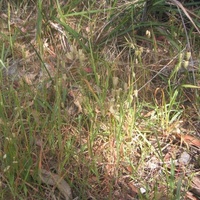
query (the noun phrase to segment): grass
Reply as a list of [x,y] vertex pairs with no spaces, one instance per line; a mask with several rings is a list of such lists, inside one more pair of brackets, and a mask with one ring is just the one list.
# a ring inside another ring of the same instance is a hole
[[[77,1],[68,1],[67,5],[60,1],[18,1],[14,2],[1,0],[0,7],[3,12],[1,16],[0,51],[0,82],[0,169],[0,199],[68,199],[59,187],[59,183],[49,184],[50,180],[41,177],[43,170],[50,172],[68,183],[72,191],[73,198],[82,199],[178,199],[186,199],[188,195],[190,179],[199,170],[198,157],[191,155],[198,154],[198,147],[182,139],[186,133],[198,139],[199,103],[199,35],[191,25],[190,30],[184,29],[180,14],[176,6],[165,7],[162,1],[156,2],[152,1],[152,5],[145,13],[144,1]],[[183,152],[189,152],[191,160],[187,165],[183,165],[178,161]],[[163,22],[162,16],[157,19],[157,8],[163,13],[170,11],[169,19]],[[198,25],[196,18],[192,14],[194,22]],[[190,9],[198,13],[192,5]],[[195,66],[192,61],[198,62]]]

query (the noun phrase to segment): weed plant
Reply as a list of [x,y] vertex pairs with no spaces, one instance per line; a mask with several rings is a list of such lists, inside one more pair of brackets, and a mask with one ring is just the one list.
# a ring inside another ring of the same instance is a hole
[[[199,16],[198,3],[183,4],[192,18],[192,23],[183,10],[170,0],[170,4],[163,1],[122,1],[118,0],[110,1],[90,1],[70,0],[66,2],[58,0],[16,1],[10,1],[0,0],[0,8],[2,12],[0,16],[0,130],[0,199],[64,199],[62,191],[59,187],[50,185],[41,178],[41,169],[57,175],[68,183],[72,191],[73,198],[80,199],[181,199],[187,198],[189,187],[189,180],[199,169],[196,156],[198,152],[186,141],[180,140],[180,135],[189,134],[198,139],[199,113],[199,43],[198,22]],[[185,151],[194,156],[191,162],[184,165],[178,163],[178,159]]]

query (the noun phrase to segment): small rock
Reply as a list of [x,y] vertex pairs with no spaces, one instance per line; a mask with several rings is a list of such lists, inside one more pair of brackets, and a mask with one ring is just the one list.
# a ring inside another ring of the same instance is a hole
[[179,163],[185,165],[187,165],[188,164],[190,160],[190,156],[187,152],[183,152],[180,157],[179,159]]

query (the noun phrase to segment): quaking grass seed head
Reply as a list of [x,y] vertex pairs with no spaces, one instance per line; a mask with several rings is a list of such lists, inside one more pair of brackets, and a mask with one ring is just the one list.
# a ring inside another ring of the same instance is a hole
[[112,78],[114,88],[116,88],[118,84],[119,80],[118,77],[113,77],[113,80]]
[[183,67],[186,68],[189,66],[189,61],[187,60],[186,59],[183,63]]
[[189,60],[191,57],[191,52],[190,51],[186,53],[186,61],[190,61]]

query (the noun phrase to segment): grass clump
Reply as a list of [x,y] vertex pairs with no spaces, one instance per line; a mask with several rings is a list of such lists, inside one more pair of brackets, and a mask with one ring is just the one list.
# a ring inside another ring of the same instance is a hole
[[[1,199],[115,199],[183,199],[190,195],[190,181],[199,169],[198,157],[199,145],[198,130],[199,122],[199,58],[197,41],[199,40],[196,3],[189,5],[188,10],[173,1],[169,4],[164,4],[162,0],[158,2],[150,1],[151,5],[143,1],[70,1],[66,3],[62,1],[7,1],[1,0],[0,7],[3,11],[1,15],[0,54],[0,82],[0,159],[1,177],[0,181]],[[187,13],[191,14],[190,25],[186,25]],[[67,194],[69,187],[73,194]],[[162,15],[168,15],[165,21]],[[185,161],[185,155],[190,159]],[[189,31],[187,26],[192,27]]]

